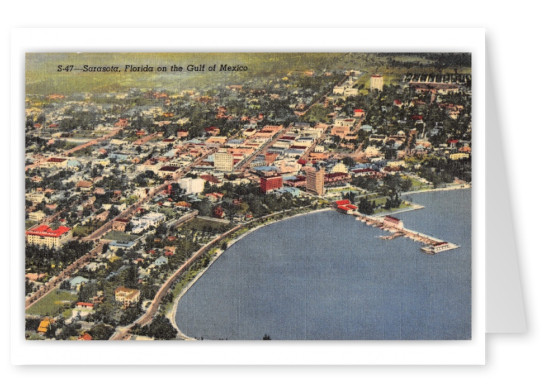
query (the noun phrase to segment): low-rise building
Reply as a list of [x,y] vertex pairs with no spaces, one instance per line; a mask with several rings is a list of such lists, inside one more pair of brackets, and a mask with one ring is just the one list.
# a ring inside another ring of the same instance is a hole
[[125,308],[131,305],[139,302],[140,295],[140,291],[136,289],[127,288],[123,286],[121,286],[115,289],[115,298],[116,302],[122,304]]
[[39,211],[30,212],[29,215],[29,219],[33,221],[38,222],[42,221],[45,217],[46,216],[45,213],[39,210]]
[[129,220],[128,219],[118,218],[114,220],[113,223],[112,229],[115,231],[124,232],[129,222]]
[[48,318],[44,318],[40,323],[38,329],[37,327],[37,332],[42,333],[42,334],[47,332],[49,327],[54,321],[54,319],[52,318],[46,317]]
[[403,229],[403,223],[401,220],[391,216],[385,216],[383,220],[383,224],[388,227],[391,228],[399,229]]

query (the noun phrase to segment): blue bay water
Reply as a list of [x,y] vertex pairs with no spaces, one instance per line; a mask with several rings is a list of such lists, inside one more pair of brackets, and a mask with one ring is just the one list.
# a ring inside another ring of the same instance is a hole
[[388,233],[362,223],[349,216],[330,211],[310,214],[289,219],[258,229],[230,247],[179,301],[176,316],[177,325],[183,333],[191,337],[209,339],[260,340],[267,333],[272,339],[297,340],[409,340],[471,339],[471,191],[463,190],[412,194],[407,197],[426,208],[396,215],[407,227],[461,245],[457,249],[430,256],[420,251],[422,244],[402,237],[387,242],[377,237]]

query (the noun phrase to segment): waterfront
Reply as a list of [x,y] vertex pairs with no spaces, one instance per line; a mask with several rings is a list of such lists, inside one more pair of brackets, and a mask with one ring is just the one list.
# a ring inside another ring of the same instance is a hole
[[217,339],[261,339],[264,334],[276,339],[470,339],[471,298],[470,289],[471,264],[470,237],[470,189],[450,192],[435,192],[410,195],[411,199],[426,208],[399,215],[407,227],[429,234],[436,234],[462,246],[458,249],[431,256],[420,252],[419,244],[404,238],[387,241],[378,239],[380,230],[357,221],[352,217],[331,211],[302,216],[267,226],[247,236],[229,248],[179,301],[175,320],[183,333],[194,338]]

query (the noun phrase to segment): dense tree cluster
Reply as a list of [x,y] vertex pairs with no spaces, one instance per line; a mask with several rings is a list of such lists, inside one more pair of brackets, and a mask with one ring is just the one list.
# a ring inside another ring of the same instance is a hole
[[68,242],[61,249],[49,248],[42,246],[31,245],[27,244],[25,249],[26,263],[26,272],[35,273],[51,273],[52,269],[59,271],[90,251],[93,246],[93,242],[82,242],[78,240]]
[[132,333],[139,335],[143,335],[151,337],[157,340],[171,340],[176,338],[178,332],[172,325],[169,319],[163,316],[158,315],[152,320],[150,324],[142,327],[136,325],[132,329]]

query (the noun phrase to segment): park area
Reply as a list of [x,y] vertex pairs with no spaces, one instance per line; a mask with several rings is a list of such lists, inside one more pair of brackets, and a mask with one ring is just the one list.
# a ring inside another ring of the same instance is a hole
[[26,310],[26,314],[44,317],[46,316],[55,317],[67,310],[71,307],[72,303],[76,302],[78,298],[77,294],[58,289],[55,289],[38,301],[28,309]]

